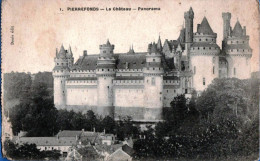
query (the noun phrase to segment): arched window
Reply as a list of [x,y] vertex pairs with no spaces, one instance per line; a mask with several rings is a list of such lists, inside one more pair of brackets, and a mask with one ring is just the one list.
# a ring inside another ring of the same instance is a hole
[[196,74],[196,66],[194,66],[194,74]]
[[203,85],[205,85],[205,78],[203,78]]
[[213,74],[215,74],[215,67],[213,65]]
[[233,73],[234,71],[234,75],[236,75],[236,69],[235,67]]

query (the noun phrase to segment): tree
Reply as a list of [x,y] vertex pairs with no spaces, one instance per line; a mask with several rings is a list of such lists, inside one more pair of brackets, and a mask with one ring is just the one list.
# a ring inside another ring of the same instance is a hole
[[49,97],[47,92],[46,91],[47,89],[45,85],[41,85],[43,86],[38,86],[35,88],[33,88],[32,94],[30,98],[25,99],[18,105],[12,108],[11,112],[10,113],[10,121],[11,121],[14,134],[17,134],[20,130],[26,131],[28,132],[27,136],[50,136],[54,135],[57,131],[58,130],[56,125],[57,111],[53,103],[53,99]]
[[58,160],[60,156],[61,156],[60,151],[56,150],[50,151],[41,151],[38,149],[37,148],[35,144],[23,144],[21,145],[15,144],[11,141],[10,140],[6,140],[4,143],[4,148],[6,152],[6,156],[9,158],[17,160],[23,159],[24,160],[42,160],[46,158],[53,160]]

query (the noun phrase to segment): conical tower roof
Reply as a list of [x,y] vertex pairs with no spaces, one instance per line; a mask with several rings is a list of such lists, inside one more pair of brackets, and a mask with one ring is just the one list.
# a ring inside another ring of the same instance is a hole
[[161,41],[160,36],[159,36],[157,44],[157,49],[161,51],[162,49],[162,45]]
[[243,30],[241,25],[239,21],[237,21],[233,30],[232,31],[231,35],[234,36],[238,37],[243,36]]
[[72,57],[73,54],[72,53],[71,47],[70,45],[68,51],[67,55],[68,57]]
[[207,18],[205,17],[204,17],[201,23],[198,27],[197,31],[198,33],[202,33],[210,35],[213,35],[214,33],[208,22]]
[[60,58],[65,58],[66,56],[66,52],[62,43],[59,53],[58,54],[59,59]]

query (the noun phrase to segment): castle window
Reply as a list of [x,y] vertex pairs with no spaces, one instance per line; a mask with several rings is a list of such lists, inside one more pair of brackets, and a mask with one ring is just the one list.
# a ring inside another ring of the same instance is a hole
[[244,48],[243,51],[244,53]]
[[176,93],[176,90],[174,88],[174,93]]
[[239,51],[239,49],[236,50]]
[[233,41],[231,41],[231,44],[233,44]]
[[233,49],[230,51],[233,52]]
[[156,78],[152,77],[152,85],[155,85],[155,79]]
[[196,72],[196,66],[194,66],[194,75]]
[[237,45],[239,43],[237,40]]
[[211,47],[208,48],[211,49]]
[[149,83],[149,80],[147,78],[147,83]]
[[104,69],[101,70],[104,71]]
[[63,63],[60,64],[63,65]]
[[246,41],[243,41],[243,45],[245,42]]
[[198,40],[201,41],[201,39]]
[[213,65],[213,74],[215,74],[215,67]]
[[167,92],[168,94],[168,89]]
[[155,59],[153,59],[153,62],[155,62]]
[[233,73],[234,71],[234,75],[236,75],[236,69],[235,67]]
[[108,70],[109,72],[109,69]]
[[103,51],[103,53],[106,53],[106,51]]
[[199,50],[199,47],[198,48]]
[[214,39],[211,40],[214,41]]
[[205,78],[203,78],[203,85],[205,85]]
[[155,68],[152,69],[155,70]]
[[202,48],[205,50],[205,47]]
[[59,65],[59,63],[56,64]]
[[205,40],[208,41],[208,39]]

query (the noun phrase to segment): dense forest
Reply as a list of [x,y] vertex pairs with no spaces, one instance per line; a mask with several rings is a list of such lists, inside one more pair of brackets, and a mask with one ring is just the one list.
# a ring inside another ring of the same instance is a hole
[[119,140],[123,140],[128,137],[132,137],[134,141],[135,159],[146,160],[152,158],[178,159],[182,158],[197,159],[204,158],[221,160],[224,158],[230,159],[242,157],[250,157],[243,160],[248,160],[257,159],[258,154],[259,130],[259,79],[255,77],[247,80],[240,80],[235,78],[215,79],[209,87],[199,95],[194,91],[191,99],[187,99],[183,94],[173,98],[170,108],[163,108],[163,121],[156,124],[154,128],[148,126],[146,131],[141,131],[134,123],[130,117],[123,118],[119,121],[115,121],[109,117],[102,118],[96,115],[91,110],[84,114],[83,113],[56,109],[53,103],[52,88],[52,78],[50,73],[39,73],[35,75],[34,80],[29,74],[21,73],[9,73],[5,79],[4,87],[6,100],[19,99],[19,103],[10,109],[10,120],[12,124],[13,133],[16,134],[22,130],[28,132],[27,136],[53,136],[60,130],[79,130],[84,129],[89,131],[93,130],[100,131],[106,130],[106,132],[115,134]]

